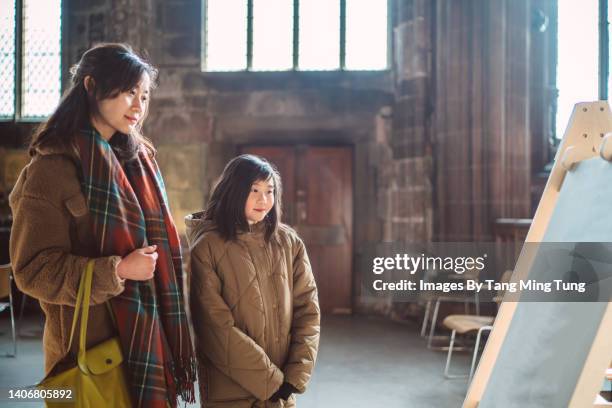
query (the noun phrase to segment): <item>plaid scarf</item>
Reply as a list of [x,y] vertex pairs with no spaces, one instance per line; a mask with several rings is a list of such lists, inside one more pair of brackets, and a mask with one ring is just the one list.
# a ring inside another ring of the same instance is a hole
[[156,163],[142,147],[136,158],[125,163],[122,167],[108,142],[94,129],[87,129],[80,132],[77,138],[82,170],[82,186],[93,221],[93,230],[100,256],[127,255],[134,250],[149,245],[157,245],[158,256],[153,280],[145,281],[126,280],[124,292],[111,300],[126,363],[133,404],[138,407],[155,407],[166,408],[168,403],[173,407],[177,406],[179,394],[185,402],[195,402],[194,385],[196,374],[195,360],[182,296],[182,264],[179,238],[168,207],[164,184]]

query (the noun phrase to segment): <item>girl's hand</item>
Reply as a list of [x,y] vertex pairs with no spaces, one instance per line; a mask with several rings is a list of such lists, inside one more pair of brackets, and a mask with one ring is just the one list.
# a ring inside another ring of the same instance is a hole
[[117,264],[116,272],[119,278],[141,281],[148,280],[153,278],[158,254],[156,251],[157,245],[153,245],[143,248],[137,249],[126,256]]

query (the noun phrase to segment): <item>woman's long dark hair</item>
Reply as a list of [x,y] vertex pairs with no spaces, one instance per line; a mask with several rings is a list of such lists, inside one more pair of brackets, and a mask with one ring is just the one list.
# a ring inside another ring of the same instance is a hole
[[282,214],[282,185],[280,175],[274,166],[262,157],[248,154],[244,154],[234,158],[228,163],[214,188],[209,202],[203,216],[203,220],[212,220],[222,238],[226,240],[235,240],[239,229],[247,231],[249,227],[245,214],[245,205],[253,184],[258,181],[267,181],[272,179],[274,186],[274,205],[265,218],[265,238],[268,243],[276,235]]
[[[74,151],[74,140],[79,130],[90,126],[91,117],[99,113],[98,102],[104,99],[115,97],[121,93],[133,89],[140,81],[145,73],[150,76],[152,87],[157,77],[157,70],[137,54],[127,44],[105,43],[93,47],[84,53],[80,61],[70,69],[72,75],[70,88],[65,92],[58,106],[48,120],[40,125],[33,137],[29,149],[30,156],[34,156],[39,148],[62,148]],[[152,143],[141,134],[140,125],[134,131],[123,139],[120,150],[124,155],[124,159],[133,156],[143,144],[150,154],[154,154],[155,150]],[[93,79],[89,92],[84,85],[84,79],[88,76]]]

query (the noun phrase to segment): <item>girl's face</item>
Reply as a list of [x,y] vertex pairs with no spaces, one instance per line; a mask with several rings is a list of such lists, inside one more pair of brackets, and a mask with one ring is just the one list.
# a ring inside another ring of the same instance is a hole
[[251,187],[251,189],[245,205],[245,216],[249,225],[262,221],[264,218],[272,208],[274,204],[274,183],[272,177],[267,180],[257,180]]
[[92,118],[92,123],[104,139],[109,140],[117,131],[128,135],[143,119],[148,108],[150,88],[150,79],[149,74],[145,73],[139,83],[132,89],[118,94],[117,96],[99,101],[98,106],[99,114]]

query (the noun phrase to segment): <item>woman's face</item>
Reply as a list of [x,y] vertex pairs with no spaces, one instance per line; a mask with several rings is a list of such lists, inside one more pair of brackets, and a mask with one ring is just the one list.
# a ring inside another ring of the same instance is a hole
[[251,189],[245,205],[245,216],[249,225],[262,221],[264,218],[272,208],[274,204],[274,183],[271,176],[267,181],[260,180],[256,181],[251,187]]
[[145,73],[139,83],[132,89],[118,94],[117,96],[99,101],[98,106],[99,113],[92,120],[92,124],[105,140],[109,140],[117,131],[128,135],[143,119],[148,107],[150,88],[150,79],[149,74]]

